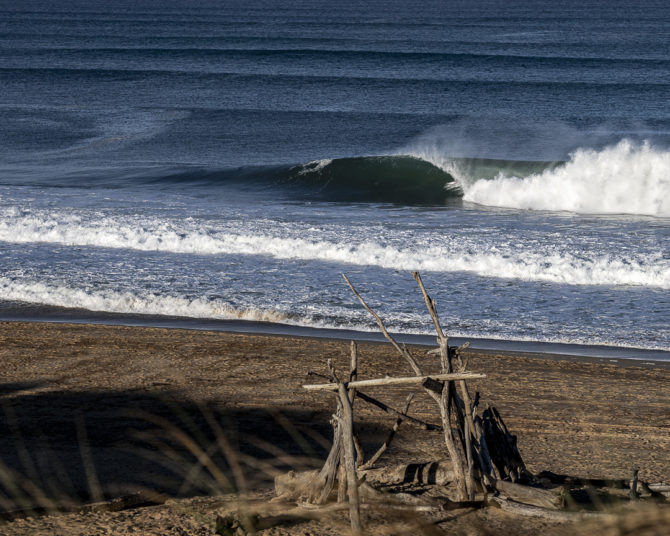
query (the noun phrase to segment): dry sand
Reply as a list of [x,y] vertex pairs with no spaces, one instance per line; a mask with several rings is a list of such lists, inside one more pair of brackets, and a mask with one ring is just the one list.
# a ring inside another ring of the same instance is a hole
[[[140,489],[158,491],[171,500],[164,504],[112,513],[95,512],[37,516],[0,523],[0,534],[212,534],[215,515],[222,501],[210,495],[226,491],[203,471],[192,470],[187,484],[178,472],[198,467],[193,456],[176,447],[175,438],[155,433],[175,425],[205,449],[216,442],[216,422],[246,468],[252,459],[277,465],[285,452],[292,463],[310,467],[326,454],[333,400],[329,395],[303,391],[307,371],[323,372],[329,357],[342,372],[348,367],[348,342],[330,340],[152,328],[0,322],[0,398],[4,412],[0,427],[0,459],[4,465],[29,479],[51,499],[78,502],[124,495]],[[488,375],[470,385],[481,392],[483,403],[497,406],[517,440],[530,471],[548,470],[582,477],[628,478],[633,466],[639,467],[642,481],[670,481],[670,371],[667,366],[647,367],[632,361],[624,367],[603,362],[471,351],[468,369]],[[533,534],[556,527],[530,518],[516,519],[496,510],[446,515],[444,522],[433,526],[438,532],[465,534]],[[389,462],[433,460],[445,457],[441,437],[404,424],[386,458]],[[410,374],[408,367],[388,344],[360,344],[359,378]],[[395,419],[361,404],[356,407],[365,449],[372,453]],[[344,528],[335,520],[300,525],[292,529],[273,529],[269,534],[339,534]],[[410,413],[427,421],[438,422],[436,410],[426,396],[418,393]],[[259,469],[246,473],[255,498],[271,496]],[[368,391],[397,407],[402,405],[407,389]],[[427,372],[438,370],[436,360],[425,355],[426,348],[412,348]],[[386,527],[391,521],[383,515],[368,514],[367,526]],[[226,466],[213,450],[214,463]],[[170,454],[177,463],[166,468]],[[14,493],[12,500],[20,504],[20,494]]]

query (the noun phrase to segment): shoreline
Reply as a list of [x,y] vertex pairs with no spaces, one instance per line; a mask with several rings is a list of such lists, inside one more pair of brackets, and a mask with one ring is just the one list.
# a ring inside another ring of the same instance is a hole
[[[0,322],[58,323],[65,324],[119,326],[225,332],[242,334],[299,337],[333,340],[351,340],[371,342],[387,341],[379,331],[361,331],[346,329],[324,328],[245,320],[226,320],[101,312],[39,305],[39,312],[33,312],[31,307],[0,307]],[[449,338],[457,347],[468,341],[473,350],[498,353],[532,355],[553,359],[582,360],[611,363],[626,366],[641,366],[670,368],[670,351],[610,345],[515,340],[507,339],[475,338],[454,336]],[[391,333],[398,341],[406,344],[430,346],[434,344],[434,335]]]
[[[304,461],[310,447],[309,467],[322,465],[331,439],[332,397],[302,389],[302,385],[313,382],[307,372],[324,372],[329,358],[339,372],[349,368],[349,340],[196,330],[54,323],[0,322],[0,401],[13,418],[0,420],[0,434],[9,440],[0,443],[0,462],[24,473],[26,456],[33,459],[43,486],[69,486],[64,496],[91,503],[89,474],[83,456],[80,425],[85,425],[87,457],[95,468],[101,496],[109,498],[131,494],[138,489],[153,490],[179,501],[211,495],[207,482],[184,486],[184,479],[167,469],[152,441],[168,437],[153,425],[163,421],[202,438],[204,448],[214,439],[207,415],[215,415],[229,439],[247,458],[269,463],[279,452]],[[583,478],[629,478],[631,466],[640,467],[640,479],[647,482],[670,481],[670,401],[667,396],[670,368],[651,368],[632,361],[623,367],[606,361],[467,349],[470,371],[487,375],[468,384],[482,395],[482,408],[488,404],[497,407],[511,433],[515,434],[527,468],[534,473],[546,470]],[[403,424],[382,463],[410,463],[444,458],[444,443],[440,436]],[[359,344],[359,379],[408,375],[409,367],[390,345],[364,341]],[[395,418],[366,405],[357,405],[356,417],[361,427],[361,443],[368,456],[385,440]],[[13,534],[53,534],[50,522],[78,523],[85,535],[93,520],[82,513],[62,517],[37,517],[25,524],[26,532],[18,532],[16,522],[4,526]],[[425,422],[439,423],[439,413],[432,400],[418,389],[410,414]],[[407,388],[370,388],[369,393],[393,407],[401,407]],[[427,374],[438,372],[439,364],[425,346],[409,347]],[[482,511],[454,524],[468,523],[497,513]],[[509,534],[517,534],[519,519],[507,518]],[[257,464],[249,465],[249,477],[258,478]],[[267,481],[256,488],[271,496]],[[264,451],[253,438],[264,441],[272,451]],[[179,524],[181,518],[170,514],[167,521]],[[540,525],[531,524],[528,534],[535,534]],[[156,415],[150,422],[137,415]],[[192,456],[182,448],[179,456]],[[112,513],[104,522],[114,523]]]

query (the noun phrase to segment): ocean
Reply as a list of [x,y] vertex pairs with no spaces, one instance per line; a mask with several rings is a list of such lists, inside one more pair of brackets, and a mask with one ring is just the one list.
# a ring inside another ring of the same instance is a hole
[[420,271],[450,336],[496,347],[515,340],[521,348],[590,353],[670,360],[670,6],[667,2],[367,1],[329,3],[314,1],[0,1],[0,319],[46,319],[187,326],[330,334],[377,331],[373,319],[364,311],[340,276],[345,272],[393,333],[428,336],[433,328],[410,270]]

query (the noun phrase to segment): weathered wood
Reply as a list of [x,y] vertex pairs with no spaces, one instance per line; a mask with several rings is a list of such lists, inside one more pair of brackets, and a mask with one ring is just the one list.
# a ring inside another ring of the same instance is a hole
[[[357,344],[353,339],[350,344],[350,366],[349,383],[357,380],[358,374],[358,349]],[[356,429],[354,428],[353,436],[355,449],[356,449],[356,465],[357,467],[364,463],[365,459],[365,453],[360,442]],[[356,389],[350,389],[348,393],[349,398],[352,409],[353,410],[355,398],[357,393]]]
[[[394,424],[393,428],[384,442],[371,458],[366,463],[359,465],[359,469],[368,469],[373,467],[376,462],[389,447],[395,436],[403,419],[399,417]],[[403,414],[407,413],[411,404],[414,395],[411,392],[407,397],[403,410]]]
[[[433,374],[425,376],[393,377],[354,381],[347,384],[347,389],[374,386],[422,384],[426,379],[441,380],[455,380],[485,378],[485,374],[466,372],[460,373],[451,373]],[[324,384],[313,384],[303,385],[304,389],[312,391],[318,390],[337,391],[337,384],[330,383]]]
[[[343,447],[342,435],[339,430],[339,425],[336,419],[333,422],[333,444],[325,463],[321,470],[317,472],[311,481],[305,486],[297,487],[293,493],[297,493],[304,501],[321,505],[326,503],[335,483],[341,454],[340,451]],[[289,496],[278,494],[278,499],[287,499]]]
[[509,433],[498,411],[493,407],[489,406],[482,414],[482,421],[484,436],[492,463],[495,467],[500,479],[504,479],[508,478],[515,482],[525,482],[533,480],[530,474],[527,470],[516,445],[516,437]]
[[360,511],[358,491],[358,482],[355,465],[355,450],[353,438],[353,414],[349,398],[349,394],[344,384],[338,383],[338,391],[343,410],[343,414],[340,424],[344,449],[344,454],[347,482],[347,490],[349,501],[349,509],[352,532],[356,535],[362,533],[362,528],[360,516]]
[[527,486],[505,481],[498,480],[493,483],[496,490],[508,498],[517,502],[549,509],[563,509],[565,506],[565,501],[561,488],[557,488],[549,490]]
[[629,496],[631,500],[638,500],[640,497],[637,491],[638,478],[638,474],[639,470],[635,468],[633,470],[633,475],[630,484]]
[[[433,431],[440,431],[442,430],[441,426],[428,423],[416,418],[405,414],[381,401],[358,390],[356,390],[356,397],[374,406],[387,413],[395,415],[404,420],[417,426],[424,430]],[[327,379],[327,376],[313,372],[308,372],[309,375],[320,377]]]
[[422,376],[421,370],[416,360],[407,349],[406,347],[401,347],[390,334],[386,328],[383,321],[376,312],[369,307],[349,280],[345,274],[342,275],[345,281],[366,310],[371,314],[376,321],[380,330],[384,336],[391,344],[408,362],[414,373],[418,376]]
[[[348,509],[347,503],[335,503],[323,506],[304,504],[297,507],[293,504],[283,503],[273,503],[274,508],[267,508],[267,504],[250,507],[242,512],[238,511],[216,515],[215,533],[222,536],[255,536],[258,532],[277,527],[285,527],[315,520],[321,520],[326,516]],[[361,509],[368,509],[378,512],[382,509],[406,512],[437,512],[443,509],[439,506],[420,504],[407,504],[400,501],[381,503],[377,500],[367,503],[361,503]]]
[[[408,483],[446,485],[454,482],[455,477],[451,460],[443,460],[415,463],[406,463],[367,469],[356,470],[358,478],[384,485],[392,485]],[[277,496],[290,497],[295,491],[310,484],[318,474],[320,470],[312,470],[300,472],[291,471],[275,476],[275,491]]]
[[439,499],[425,496],[417,496],[412,494],[400,492],[388,493],[376,489],[365,482],[360,485],[360,491],[362,499],[369,503],[377,503],[382,508],[386,508],[390,506],[411,506],[413,511],[420,511],[433,512],[442,510],[443,501]]
[[[445,442],[451,458],[453,462],[456,475],[456,484],[459,500],[474,500],[474,480],[472,476],[472,471],[468,471],[467,453],[469,450],[466,445],[465,457],[460,450],[465,446],[457,444],[457,439],[451,426],[451,414],[452,400],[455,395],[452,382],[447,382],[447,389],[440,394],[438,403],[442,417]],[[423,284],[420,274],[416,272],[411,272],[419,287],[434,325],[439,345],[442,372],[450,375],[454,372],[449,353],[448,338],[442,329],[434,300],[428,294]],[[459,419],[459,407],[458,400],[455,400],[456,416],[457,422]],[[443,379],[453,380],[468,379],[452,377]]]
[[455,482],[459,501],[465,500],[468,494],[465,481],[465,477],[463,465],[463,458],[457,447],[456,441],[454,436],[454,432],[451,426],[451,421],[450,406],[448,398],[448,389],[445,389],[440,396],[438,404],[441,416],[443,429],[443,434],[449,455],[453,465],[455,476]]
[[[574,486],[587,486],[595,488],[609,488],[629,491],[631,484],[631,480],[625,479],[597,479],[581,478],[568,475],[554,473],[550,471],[543,471],[537,474],[537,480],[555,484],[562,484]],[[639,494],[657,494],[670,493],[670,484],[662,483],[646,483],[638,479],[636,489]]]
[[412,275],[416,281],[420,289],[434,325],[434,327],[438,337],[438,342],[440,346],[440,353],[442,353],[443,342],[448,344],[448,338],[444,333],[440,324],[438,315],[437,314],[434,300],[431,299],[424,286],[419,272],[413,271]]
[[359,472],[360,475],[365,477],[366,481],[375,482],[385,485],[406,484],[408,483],[446,485],[455,482],[455,474],[451,460],[441,460],[421,463],[401,464],[382,467]]
[[483,474],[489,475],[489,479],[500,479],[501,476],[494,464],[492,462],[485,435],[483,431],[482,421],[480,417],[478,416],[473,420],[476,434],[479,440],[479,452],[482,462],[481,469]]
[[555,521],[576,521],[590,519],[595,519],[612,520],[616,519],[616,515],[597,512],[571,512],[554,510],[523,504],[493,496],[488,498],[487,501],[490,505],[496,506],[507,512],[514,514],[545,519]]
[[340,453],[340,457],[337,478],[338,483],[337,502],[342,503],[346,501],[347,497],[347,487],[346,468],[346,464],[344,452],[344,449],[341,449]]
[[422,429],[430,431],[441,431],[441,426],[431,424],[405,414],[370,396],[357,390],[355,395],[359,398],[370,404],[375,406],[383,411],[397,416],[403,420],[416,425]]

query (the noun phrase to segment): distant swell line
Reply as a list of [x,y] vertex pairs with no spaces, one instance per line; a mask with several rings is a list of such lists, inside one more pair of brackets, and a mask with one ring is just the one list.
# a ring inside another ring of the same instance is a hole
[[13,49],[14,53],[23,52],[38,56],[45,53],[81,53],[86,55],[105,54],[121,54],[125,53],[136,54],[165,55],[171,57],[175,54],[195,54],[199,57],[204,56],[248,56],[252,57],[265,56],[321,56],[327,59],[333,57],[351,59],[359,58],[391,60],[458,60],[490,60],[505,61],[509,63],[520,62],[534,62],[558,64],[578,64],[582,66],[605,64],[611,65],[634,64],[638,68],[645,66],[660,67],[670,66],[670,60],[647,58],[624,57],[620,58],[591,56],[587,57],[551,55],[522,55],[518,54],[447,52],[437,51],[415,51],[360,49],[346,48],[287,47],[237,47],[233,46],[187,47],[148,47],[119,46],[115,47],[20,47]]
[[246,70],[235,70],[216,71],[201,69],[148,69],[139,67],[135,69],[105,68],[92,67],[88,68],[46,67],[0,67],[0,73],[6,73],[38,75],[54,75],[71,76],[75,75],[103,77],[134,76],[139,79],[150,75],[180,76],[186,77],[195,76],[211,79],[224,79],[234,76],[250,80],[302,80],[337,83],[347,81],[356,81],[362,84],[390,83],[399,84],[409,84],[413,87],[417,84],[430,84],[441,87],[448,85],[452,89],[457,86],[469,87],[476,86],[500,88],[501,83],[513,88],[545,88],[549,91],[561,87],[601,88],[606,87],[622,91],[644,88],[648,90],[665,90],[670,86],[670,82],[600,81],[544,80],[496,80],[469,78],[455,78],[447,76],[435,77],[414,77],[366,75],[349,75],[305,74],[257,73]]

